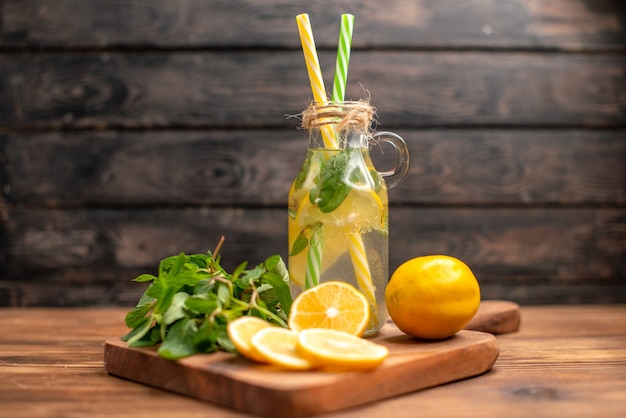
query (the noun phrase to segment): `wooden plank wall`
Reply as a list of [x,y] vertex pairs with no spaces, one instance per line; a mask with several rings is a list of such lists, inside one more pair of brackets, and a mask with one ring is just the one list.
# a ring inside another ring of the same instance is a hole
[[0,306],[131,305],[144,288],[129,281],[139,273],[154,272],[160,259],[181,252],[206,252],[224,235],[223,260],[228,269],[246,260],[254,264],[277,252],[286,258],[286,200],[288,189],[304,157],[308,139],[291,117],[305,108],[311,96],[294,17],[304,11],[311,16],[327,86],[332,76],[340,13],[351,12],[356,18],[347,97],[359,100],[366,90],[377,108],[380,129],[396,131],[408,141],[412,166],[404,182],[390,192],[390,269],[419,254],[444,253],[464,259],[479,277],[484,298],[504,298],[523,303],[626,303],[626,5],[620,0],[443,0],[330,1],[258,0],[3,0],[1,4],[0,73]]

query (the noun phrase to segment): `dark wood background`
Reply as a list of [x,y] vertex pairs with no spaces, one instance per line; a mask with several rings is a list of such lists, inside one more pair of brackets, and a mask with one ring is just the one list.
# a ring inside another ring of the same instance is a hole
[[483,298],[504,298],[523,303],[626,303],[626,4],[619,0],[410,0],[363,1],[225,0],[3,0],[0,4],[0,306],[134,305],[144,286],[129,281],[139,273],[155,271],[160,259],[181,252],[207,252],[224,234],[223,261],[229,269],[246,260],[254,265],[275,252],[287,256],[286,199],[289,186],[304,158],[308,138],[288,116],[304,110],[311,95],[295,21],[297,13],[310,13],[327,86],[332,78],[340,13],[350,12],[356,16],[347,98],[360,99],[366,89],[378,111],[379,127],[403,135],[411,151],[411,169],[402,184],[390,191],[390,269],[417,255],[443,253],[467,261],[481,283]]

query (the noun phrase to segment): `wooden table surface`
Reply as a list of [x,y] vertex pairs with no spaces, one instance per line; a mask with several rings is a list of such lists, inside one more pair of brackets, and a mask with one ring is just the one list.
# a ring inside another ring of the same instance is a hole
[[[626,305],[583,305],[522,307],[522,324],[518,332],[498,336],[500,355],[492,370],[485,375],[324,416],[335,417],[463,417],[623,417],[626,412]],[[51,309],[1,308],[0,316],[0,417],[161,417],[242,417],[246,415],[208,403],[156,389],[108,375],[103,369],[103,343],[105,339],[127,333],[123,320],[127,309],[113,308],[83,309]]]

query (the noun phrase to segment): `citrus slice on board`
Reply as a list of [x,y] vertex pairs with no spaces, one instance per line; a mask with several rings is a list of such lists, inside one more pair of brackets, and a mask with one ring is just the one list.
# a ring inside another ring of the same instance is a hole
[[262,319],[254,316],[242,316],[228,323],[227,328],[227,332],[230,339],[233,343],[240,354],[249,359],[261,363],[266,362],[264,358],[256,354],[252,347],[251,342],[253,336],[262,329],[274,326]]
[[327,329],[312,328],[301,331],[298,336],[298,350],[302,356],[310,360],[313,364],[324,368],[358,370],[372,369],[380,365],[388,355],[388,349],[384,346],[345,332]]
[[298,337],[297,333],[287,329],[278,327],[270,327],[259,330],[252,338],[251,343],[256,355],[261,358],[266,362],[290,370],[307,370],[313,367],[312,363],[300,355],[297,351]]
[[352,285],[344,282],[334,281],[329,281],[304,291],[295,298],[292,304],[288,322],[290,328],[294,331],[299,332],[305,329],[314,328],[321,328],[337,330],[360,336],[365,330],[369,322],[370,308],[367,299]]

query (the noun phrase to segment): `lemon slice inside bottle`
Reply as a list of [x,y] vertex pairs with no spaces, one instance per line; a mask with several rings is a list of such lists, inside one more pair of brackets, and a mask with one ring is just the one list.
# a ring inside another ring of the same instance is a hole
[[[323,233],[324,239],[321,270],[322,273],[332,266],[342,254],[346,253],[348,248],[350,235],[354,233],[362,233],[368,230],[384,227],[384,205],[379,196],[371,189],[354,189],[350,191],[341,205],[331,212],[324,213],[310,201],[308,193],[300,199],[298,207],[294,221],[289,223],[289,236],[296,236],[303,230],[319,223],[323,223]],[[296,255],[289,258],[290,280],[299,287],[303,287],[307,261],[308,252],[305,250]]]
[[299,203],[295,218],[296,225],[301,229],[320,223],[324,224],[325,228],[331,226],[341,229],[347,235],[353,232],[363,232],[370,229],[374,229],[382,227],[384,222],[384,206],[382,201],[378,195],[370,188],[358,189],[353,187],[339,207],[329,213],[324,213],[310,201],[308,194],[301,199]]

